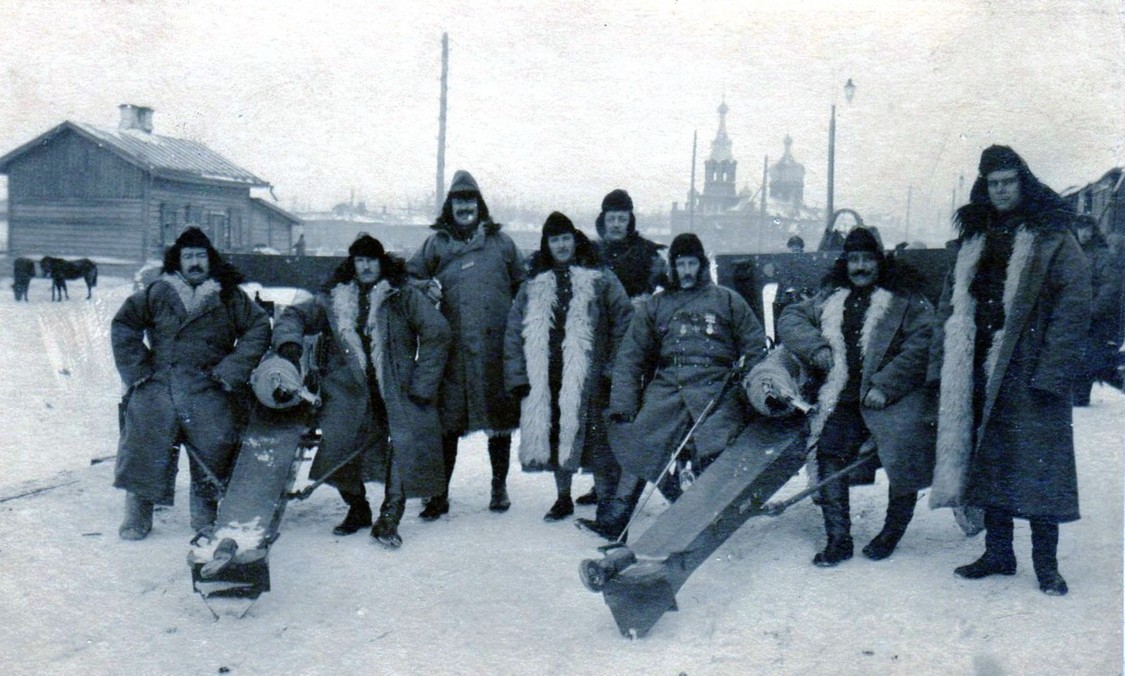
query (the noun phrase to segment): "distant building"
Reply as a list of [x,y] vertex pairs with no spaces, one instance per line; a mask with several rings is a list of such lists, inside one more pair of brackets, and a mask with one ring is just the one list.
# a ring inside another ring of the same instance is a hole
[[1093,216],[1098,222],[1099,229],[1106,235],[1114,234],[1125,235],[1125,190],[1121,189],[1125,181],[1125,169],[1118,167],[1109,170],[1100,179],[1079,188],[1071,188],[1064,191],[1062,196],[1078,214]]
[[719,124],[708,159],[704,163],[702,194],[690,190],[683,209],[675,202],[670,217],[672,235],[692,231],[699,235],[708,249],[716,253],[760,253],[783,252],[790,237],[797,234],[810,243],[820,242],[823,226],[823,215],[803,204],[805,168],[792,157],[792,138],[786,135],[784,154],[767,171],[769,185],[768,198],[764,185],[753,191],[747,182],[740,191],[737,187],[737,163],[732,154],[732,142],[727,133],[726,118],[729,109],[724,100],[718,108]]
[[301,221],[265,199],[251,197],[251,188],[268,188],[270,184],[197,142],[153,133],[152,108],[121,104],[119,128],[110,129],[68,120],[0,158],[0,173],[8,176],[9,218],[9,249],[13,254],[77,256],[128,261],[159,257],[188,222],[200,225],[220,250],[238,252],[265,245],[287,252],[293,244],[292,228]]

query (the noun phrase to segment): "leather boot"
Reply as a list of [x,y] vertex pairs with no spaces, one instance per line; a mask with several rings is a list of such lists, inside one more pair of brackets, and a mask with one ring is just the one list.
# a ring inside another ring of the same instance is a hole
[[[822,505],[821,505],[827,537],[826,548],[814,556],[813,563],[819,567],[833,567],[853,556],[853,542],[850,535],[850,511],[849,488],[846,477],[842,477],[821,488]],[[818,458],[820,476],[827,476],[834,473],[844,466],[837,458]]]
[[450,511],[450,504],[448,498],[448,493],[444,493],[431,497],[424,502],[424,507],[419,516],[421,520],[428,522],[434,521]]
[[574,503],[569,495],[560,495],[547,513],[543,517],[544,521],[552,522],[561,520],[574,514]]
[[912,518],[917,500],[917,492],[912,492],[902,495],[889,495],[885,523],[882,529],[863,550],[863,554],[869,559],[877,561],[885,559],[891,555],[904,534]]
[[1058,524],[1039,520],[1031,520],[1032,542],[1032,559],[1040,590],[1049,595],[1058,596],[1066,595],[1069,591],[1066,582],[1058,571],[1057,556]]
[[646,484],[644,480],[622,472],[617,488],[613,497],[606,501],[604,510],[593,520],[582,518],[576,520],[576,526],[583,530],[589,531],[609,540],[616,540],[621,537],[629,521]]
[[132,492],[127,492],[125,499],[125,512],[124,519],[119,528],[119,537],[124,540],[138,541],[144,539],[152,529],[154,503]]
[[388,463],[385,479],[385,491],[384,500],[380,508],[380,514],[371,530],[371,535],[375,540],[388,549],[398,549],[402,544],[402,539],[398,533],[397,529],[405,509],[406,496],[403,483],[397,466],[392,459]]
[[372,525],[372,512],[366,498],[366,492],[360,493],[352,493],[341,490],[340,495],[349,506],[349,510],[344,520],[333,529],[333,534],[340,536],[346,536],[367,528]]
[[598,502],[598,495],[595,487],[591,487],[589,491],[575,499],[574,502],[576,505],[585,506],[596,505]]
[[956,568],[954,572],[957,576],[967,579],[979,579],[993,575],[1014,575],[1016,571],[1016,560],[1012,546],[1013,530],[1012,517],[1001,510],[986,509],[984,516],[986,530],[985,535],[986,550],[982,556],[973,563]]
[[190,525],[193,531],[198,534],[209,534],[214,531],[218,505],[216,500],[205,490],[193,484],[191,488],[189,499]]
[[488,439],[488,449],[492,471],[491,493],[489,507],[490,511],[500,513],[506,512],[510,508],[511,504],[506,487],[506,478],[510,464],[510,456],[511,436],[506,434],[493,436]]

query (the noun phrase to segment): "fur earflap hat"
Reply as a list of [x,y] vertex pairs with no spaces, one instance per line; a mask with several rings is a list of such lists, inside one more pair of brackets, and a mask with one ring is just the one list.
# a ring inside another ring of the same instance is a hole
[[348,249],[349,256],[353,258],[358,257],[363,257],[373,259],[382,259],[385,253],[385,249],[379,240],[362,231]]
[[173,246],[178,250],[185,248],[199,248],[208,249],[213,248],[211,242],[205,233],[198,226],[190,225],[184,229],[175,242]]
[[603,199],[601,207],[602,214],[609,211],[633,211],[634,207],[633,202],[628,192],[622,189],[615,189],[606,195]]
[[707,260],[702,243],[696,235],[692,233],[683,233],[676,236],[671,245],[669,251],[669,264],[674,266],[677,258],[687,256],[693,256],[697,258],[701,264]]
[[450,185],[449,195],[480,195],[480,190],[478,184],[470,173],[464,170],[457,170],[454,175]]
[[883,253],[882,248],[878,240],[870,230],[862,226],[853,228],[851,232],[846,237],[843,248],[844,253],[863,251],[879,254]]
[[565,234],[574,234],[576,229],[571,220],[565,215],[556,210],[548,215],[543,226],[542,235],[544,239],[554,236]]
[[997,171],[1026,168],[1026,163],[1011,147],[999,145],[991,145],[982,152],[978,168],[979,175],[986,178],[989,173]]

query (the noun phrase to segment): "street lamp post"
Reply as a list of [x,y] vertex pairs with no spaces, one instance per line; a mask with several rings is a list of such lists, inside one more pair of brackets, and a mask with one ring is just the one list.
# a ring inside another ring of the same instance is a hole
[[[834,176],[836,121],[836,105],[832,103],[831,110],[829,133],[827,191],[826,228],[831,228],[833,220],[834,208]],[[844,86],[845,100],[850,103],[854,95],[856,86],[850,77]]]

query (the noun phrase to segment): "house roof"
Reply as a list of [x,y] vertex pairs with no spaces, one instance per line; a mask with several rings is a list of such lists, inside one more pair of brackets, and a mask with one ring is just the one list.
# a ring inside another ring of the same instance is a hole
[[273,212],[294,224],[298,224],[302,222],[300,218],[288,212],[270,201],[257,197],[250,197],[251,201],[254,206],[263,208],[269,211]]
[[27,153],[50,142],[65,131],[71,131],[110,151],[131,164],[158,177],[185,182],[231,184],[250,186],[268,186],[267,182],[235,164],[198,142],[136,130],[110,129],[72,121],[64,122],[0,158],[0,174],[7,174],[10,163]]

